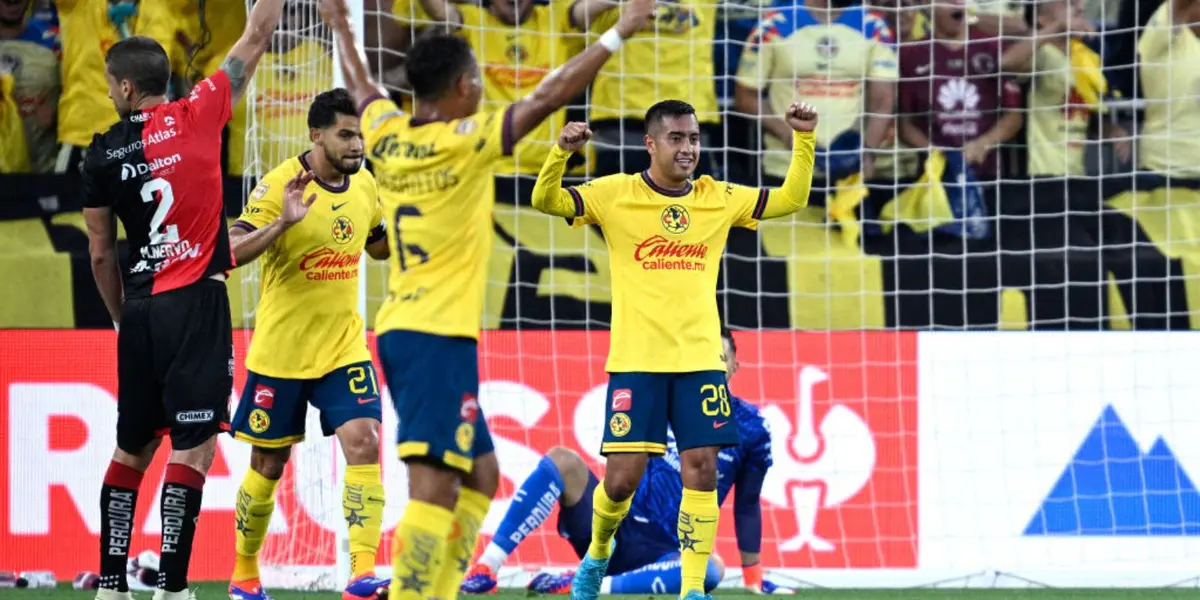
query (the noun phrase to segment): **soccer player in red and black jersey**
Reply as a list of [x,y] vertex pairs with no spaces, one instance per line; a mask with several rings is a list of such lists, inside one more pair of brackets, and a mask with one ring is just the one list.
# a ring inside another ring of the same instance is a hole
[[[189,598],[187,573],[204,482],[213,458],[217,434],[229,427],[228,405],[233,373],[231,314],[224,279],[234,264],[224,220],[220,163],[221,132],[269,44],[285,0],[258,0],[248,17],[246,30],[230,51],[219,71],[197,84],[188,97],[169,103],[165,97],[171,68],[165,50],[151,38],[133,37],[115,44],[105,56],[109,95],[122,119],[105,133],[94,137],[84,162],[85,218],[89,231],[92,271],[105,304],[119,330],[117,445],[101,491],[102,528],[99,600],[127,600],[126,563],[139,484],[165,433],[173,441],[161,497],[162,528],[161,569],[154,600]],[[117,262],[114,214],[123,224],[130,245],[123,279]]]

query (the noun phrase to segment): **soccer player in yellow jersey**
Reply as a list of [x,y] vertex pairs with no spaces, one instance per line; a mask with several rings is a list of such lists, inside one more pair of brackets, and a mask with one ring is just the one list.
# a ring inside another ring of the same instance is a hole
[[610,253],[613,295],[612,339],[607,365],[606,429],[600,453],[607,457],[606,477],[593,494],[592,541],[572,583],[571,600],[595,600],[612,555],[612,537],[627,513],[650,456],[665,453],[668,423],[674,432],[680,454],[683,494],[678,516],[682,577],[681,598],[704,599],[704,576],[716,534],[719,511],[716,492],[718,450],[738,443],[737,427],[732,421],[716,296],[718,270],[730,227],[756,228],[759,220],[783,216],[806,206],[813,177],[816,112],[808,103],[792,103],[783,117],[793,131],[792,161],[781,187],[773,190],[749,188],[704,177],[691,181],[700,153],[700,127],[694,108],[681,100],[667,100],[654,105],[645,113],[645,144],[650,156],[650,168],[638,174],[613,174],[577,187],[560,187],[567,159],[592,136],[585,123],[569,123],[541,171],[531,200],[535,209],[566,218],[576,226],[595,224],[601,227]]
[[482,94],[480,67],[467,41],[445,34],[422,37],[409,50],[406,62],[407,77],[416,98],[414,115],[403,114],[369,75],[361,48],[356,45],[345,0],[322,0],[321,13],[334,35],[346,84],[359,104],[367,150],[379,183],[391,250],[388,296],[377,316],[376,327],[381,362],[399,419],[398,452],[408,469],[409,497],[393,543],[393,600],[454,599],[472,557],[478,531],[498,485],[499,469],[487,424],[479,407],[477,353],[488,262],[493,238],[494,170],[522,137],[584,90],[613,52],[648,20],[655,0],[630,0],[619,23],[591,46],[548,75],[528,95],[500,110],[478,113]]
[[275,502],[275,491],[294,444],[304,440],[307,404],[319,409],[323,434],[337,436],[348,464],[344,473],[343,510],[349,533],[352,576],[343,596],[344,600],[373,599],[388,582],[374,577],[376,551],[380,540],[384,501],[378,435],[382,413],[378,383],[365,340],[364,323],[357,310],[359,260],[364,248],[373,258],[384,259],[389,255],[375,179],[362,168],[365,148],[355,104],[346,89],[336,89],[316,95],[307,113],[311,149],[282,163],[260,181],[243,213],[229,231],[236,264],[243,265],[262,256],[262,296],[257,308],[256,328],[246,360],[249,373],[232,426],[234,436],[253,445],[250,465],[236,499],[236,558],[228,594],[232,600],[268,600],[259,579],[257,556],[265,538]]

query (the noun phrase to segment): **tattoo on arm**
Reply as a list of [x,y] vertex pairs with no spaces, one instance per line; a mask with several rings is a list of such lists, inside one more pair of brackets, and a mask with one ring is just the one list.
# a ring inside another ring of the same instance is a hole
[[232,92],[234,95],[241,94],[245,90],[248,80],[246,73],[246,64],[243,59],[233,56],[228,56],[219,68],[227,74],[230,81]]

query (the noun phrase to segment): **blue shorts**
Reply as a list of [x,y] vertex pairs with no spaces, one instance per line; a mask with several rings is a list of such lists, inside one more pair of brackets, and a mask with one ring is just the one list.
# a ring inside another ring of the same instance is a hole
[[[615,545],[606,574],[614,575],[638,569],[679,551],[677,540],[666,532],[661,524],[643,523],[629,516],[622,522],[615,535]],[[593,493],[599,482],[597,477],[589,471],[589,479],[586,489],[579,502],[572,506],[561,506],[557,526],[559,535],[570,543],[578,557],[582,559],[588,549],[591,540],[593,504]]]
[[324,435],[330,436],[343,424],[356,418],[369,418],[382,421],[382,412],[378,382],[372,362],[366,361],[337,368],[319,379],[291,379],[270,377],[250,371],[231,425],[231,432],[236,438],[264,448],[284,448],[304,440],[306,427],[306,411],[309,404],[320,411],[320,421]]
[[643,372],[611,373],[608,381],[605,418],[606,424],[600,454],[623,453],[645,453],[660,455],[665,453],[668,423],[674,433],[678,449],[682,451],[694,448],[712,446],[721,447],[737,445],[739,441],[738,428],[732,416],[731,397],[726,386],[726,373],[714,370],[685,373],[649,373]]
[[427,457],[464,472],[472,471],[474,458],[494,452],[493,442],[477,398],[479,388],[477,344],[473,339],[441,336],[413,331],[393,330],[378,336],[379,356],[399,421],[397,438],[399,459]]

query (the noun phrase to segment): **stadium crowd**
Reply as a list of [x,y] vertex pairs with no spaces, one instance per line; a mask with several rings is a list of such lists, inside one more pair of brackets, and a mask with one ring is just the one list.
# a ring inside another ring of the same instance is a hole
[[[640,116],[659,97],[685,98],[699,110],[706,151],[698,171],[748,185],[778,186],[788,165],[790,135],[778,115],[795,96],[812,102],[822,113],[811,211],[796,218],[828,233],[815,242],[827,254],[847,249],[867,255],[971,258],[1020,255],[1034,249],[1040,262],[1055,255],[1056,271],[1070,271],[1077,259],[1094,267],[1086,285],[1139,283],[1090,254],[1152,242],[1163,265],[1129,267],[1129,272],[1184,273],[1196,240],[1187,235],[1200,212],[1191,190],[1200,145],[1196,56],[1200,51],[1200,1],[1070,0],[964,2],[810,0],[786,2],[661,2],[654,19],[596,79],[588,92],[526,139],[498,176],[497,201],[526,206],[536,174],[567,118],[586,119],[597,133],[586,158],[576,160],[569,174],[595,176],[647,167]],[[87,143],[118,119],[105,95],[103,53],[123,36],[146,35],[162,43],[171,57],[176,95],[213,70],[245,23],[241,0],[145,0],[115,3],[99,0],[1,0],[0,16],[0,174],[76,174]],[[456,29],[482,58],[486,106],[518,99],[616,20],[620,5],[606,0],[498,0],[482,5],[434,0],[365,0],[365,42],[371,64],[402,106],[412,106],[403,75],[404,51],[424,29]],[[291,3],[256,81],[255,115],[247,115],[243,100],[227,128],[224,161],[229,178],[263,173],[279,160],[303,151],[305,106],[333,77],[328,35],[311,5]],[[883,288],[1017,289],[1036,281],[1072,284],[1070,275],[1028,274],[1006,283],[1003,274],[973,282],[937,282],[939,266],[916,284],[901,265]],[[1120,286],[1133,326],[1189,327],[1168,317],[1173,289],[1137,292]],[[922,308],[891,307],[884,322],[826,319],[827,326],[938,325],[927,297]],[[1065,306],[1051,323],[1092,322],[1093,309]],[[30,204],[52,193],[16,193]],[[979,325],[966,315],[940,324]],[[1003,319],[992,313],[983,323],[994,326]]]

